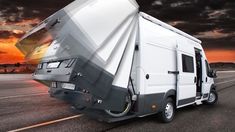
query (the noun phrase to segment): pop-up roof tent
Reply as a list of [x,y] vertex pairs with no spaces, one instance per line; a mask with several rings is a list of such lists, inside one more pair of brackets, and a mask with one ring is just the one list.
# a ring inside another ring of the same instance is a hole
[[[26,60],[38,64],[38,68],[34,74],[33,78],[49,86],[53,81],[59,83],[66,82],[75,84],[81,88],[86,89],[96,98],[104,100],[107,105],[99,106],[106,109],[119,111],[124,109],[125,103],[125,99],[128,92],[128,86],[134,54],[135,46],[138,36],[138,22],[139,18],[138,11],[138,5],[135,0],[77,0],[60,10],[46,19],[25,35],[16,45],[25,56]],[[70,102],[81,99],[81,104],[82,102],[81,95],[77,96],[72,95],[69,98]],[[72,58],[76,60],[75,64],[71,68],[70,66],[73,62]],[[63,95],[59,95],[60,92],[56,92],[59,96],[65,100]],[[79,79],[80,73],[83,75],[83,79]]]
[[[172,120],[174,109],[174,102],[180,107],[195,103],[199,104],[209,96],[210,87],[208,84],[207,93],[203,90],[205,93],[196,100],[196,90],[195,80],[197,80],[194,70],[193,60],[195,52],[200,53],[201,60],[206,60],[203,50],[200,44],[201,41],[179,30],[144,13],[139,13],[137,4],[135,0],[76,0],[64,8],[49,17],[25,35],[16,45],[22,52],[27,60],[38,64],[38,67],[33,75],[33,78],[50,86],[49,92],[51,96],[67,101],[77,108],[86,107],[82,110],[85,114],[92,115],[107,115],[113,117],[120,117],[119,119],[115,118],[114,121],[140,116],[148,115],[163,110],[167,110],[169,114],[162,112],[162,116],[171,115],[168,121]],[[183,62],[183,54],[187,57],[188,63],[186,63],[186,58]],[[186,74],[181,71],[183,68],[192,70],[185,70]],[[162,55],[166,61],[163,61]],[[213,84],[213,79],[210,83]],[[105,112],[107,114],[100,114]]]
[[[83,57],[97,65],[113,75],[128,74],[129,72],[125,70],[118,70],[118,67],[122,69],[122,63],[129,63],[129,65],[125,65],[126,69],[130,70],[132,59],[132,55],[134,51],[135,40],[137,35],[138,19],[138,6],[135,0],[77,0],[75,1],[51,16],[42,22],[35,28],[27,33],[16,45],[25,56],[28,61],[32,61],[37,63],[42,62],[71,58],[79,56]],[[128,81],[128,75],[124,78],[117,78],[113,83],[120,84],[124,87],[127,87]]]

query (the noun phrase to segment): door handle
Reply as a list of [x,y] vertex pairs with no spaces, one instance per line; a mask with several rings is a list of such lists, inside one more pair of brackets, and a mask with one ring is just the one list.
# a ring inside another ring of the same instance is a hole
[[197,81],[197,77],[194,77],[194,83],[198,82]]
[[179,74],[179,71],[168,71],[168,74]]

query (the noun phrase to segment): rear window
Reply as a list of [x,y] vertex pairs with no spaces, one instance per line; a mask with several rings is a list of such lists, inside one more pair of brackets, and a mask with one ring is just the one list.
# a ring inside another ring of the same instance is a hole
[[183,72],[194,73],[194,72],[193,57],[186,55],[182,54],[182,60]]
[[31,60],[40,60],[44,55],[51,43],[52,43],[53,39],[52,35],[46,30],[48,29],[43,28],[38,31],[28,36],[22,40],[16,45],[21,51],[25,56],[26,59]]

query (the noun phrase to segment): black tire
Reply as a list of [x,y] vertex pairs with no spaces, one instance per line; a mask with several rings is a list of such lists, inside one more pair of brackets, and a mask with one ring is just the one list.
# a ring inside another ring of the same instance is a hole
[[[163,123],[168,123],[172,121],[174,117],[175,113],[175,103],[173,99],[172,98],[168,98],[164,101],[163,105],[162,110],[160,113],[160,118]],[[171,109],[170,111],[168,110]]]
[[125,108],[122,112],[118,112],[107,110],[104,111],[109,115],[113,117],[121,117],[127,115],[125,114],[129,114],[128,113],[131,109],[132,105],[131,96],[128,94],[126,97],[126,106]]
[[217,103],[218,99],[218,95],[217,91],[213,89],[213,90],[210,91],[208,100],[205,101],[205,104],[209,105],[213,105]]

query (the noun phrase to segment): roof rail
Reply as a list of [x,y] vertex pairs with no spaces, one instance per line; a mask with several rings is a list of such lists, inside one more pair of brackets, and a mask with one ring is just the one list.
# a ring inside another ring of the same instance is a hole
[[160,26],[172,31],[191,40],[192,40],[200,44],[202,43],[202,41],[182,31],[174,27],[159,20],[143,12],[140,12],[140,15],[144,18],[158,25],[160,25]]

